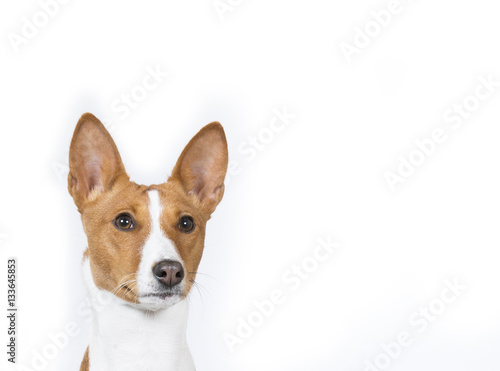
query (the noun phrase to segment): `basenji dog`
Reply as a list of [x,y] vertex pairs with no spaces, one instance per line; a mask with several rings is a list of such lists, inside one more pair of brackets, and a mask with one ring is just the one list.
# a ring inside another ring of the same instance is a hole
[[178,159],[169,179],[162,184],[146,186],[137,184],[129,179],[114,141],[102,123],[93,114],[85,113],[78,122],[70,145],[69,162],[68,189],[80,213],[88,244],[83,261],[84,278],[92,303],[106,302],[103,306],[93,304],[90,344],[85,353],[80,370],[92,371],[191,371],[196,369],[185,339],[188,311],[187,297],[193,285],[204,247],[206,224],[224,194],[224,182],[228,161],[227,143],[223,127],[216,121],[202,128],[189,142]]

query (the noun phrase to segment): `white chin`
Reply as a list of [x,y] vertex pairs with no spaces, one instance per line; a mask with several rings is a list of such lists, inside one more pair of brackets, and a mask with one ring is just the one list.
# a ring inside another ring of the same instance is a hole
[[173,294],[172,296],[162,297],[157,296],[153,296],[141,297],[138,304],[135,304],[142,309],[152,311],[156,311],[167,308],[180,302],[182,299],[181,295],[177,294]]

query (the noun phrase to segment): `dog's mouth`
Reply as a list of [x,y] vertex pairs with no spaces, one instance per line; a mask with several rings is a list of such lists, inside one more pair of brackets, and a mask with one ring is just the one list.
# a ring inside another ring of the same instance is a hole
[[141,308],[151,311],[155,311],[167,308],[177,303],[183,299],[182,289],[173,289],[161,290],[150,292],[144,293],[138,297],[138,303]]
[[177,285],[173,286],[162,285],[155,281],[139,280],[138,289],[138,297],[135,299],[140,308],[153,311],[164,309],[173,306],[185,298],[185,283],[183,282]]
[[164,300],[167,298],[173,297],[174,295],[178,295],[178,293],[168,291],[170,292],[158,293],[151,293],[143,295],[140,296],[144,298],[151,297],[159,298],[163,300]]
[[141,300],[142,299],[146,299],[147,300],[149,298],[154,300],[155,299],[166,300],[173,297],[181,297],[182,295],[182,289],[179,287],[180,288],[176,287],[175,288],[167,289],[159,291],[151,292],[140,295]]

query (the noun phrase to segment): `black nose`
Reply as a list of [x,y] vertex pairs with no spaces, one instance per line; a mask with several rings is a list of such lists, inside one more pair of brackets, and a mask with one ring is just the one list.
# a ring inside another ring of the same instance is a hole
[[168,287],[172,287],[180,283],[184,276],[184,271],[181,263],[176,261],[168,260],[163,260],[155,265],[153,268],[153,273],[156,278],[163,284]]

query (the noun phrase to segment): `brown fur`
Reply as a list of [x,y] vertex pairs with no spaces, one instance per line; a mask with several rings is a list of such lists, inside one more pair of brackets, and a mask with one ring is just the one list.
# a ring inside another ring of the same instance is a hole
[[[223,182],[227,167],[227,145],[223,129],[219,123],[213,123],[206,126],[190,141],[180,156],[169,180],[159,185],[144,186],[130,181],[126,173],[116,146],[108,132],[99,120],[89,113],[82,116],[77,125],[70,148],[70,172],[68,178],[68,188],[82,217],[82,221],[88,240],[88,248],[85,254],[89,259],[94,282],[100,288],[113,292],[123,281],[134,280],[140,262],[141,250],[150,232],[150,222],[147,191],[153,189],[158,190],[163,209],[161,220],[162,231],[174,242],[184,263],[187,276],[184,297],[189,293],[196,275],[196,271],[203,253],[206,222],[223,196],[224,190]],[[124,212],[130,214],[135,222],[135,229],[128,231],[118,230],[113,223],[115,217]],[[121,298],[135,304],[138,299],[135,284],[130,284],[117,290],[115,294]],[[186,214],[193,218],[196,226],[193,232],[188,234],[181,232],[178,227],[179,218]]]
[[84,357],[81,364],[80,371],[89,371],[89,366],[90,368],[89,361],[89,349],[87,346],[86,353],[85,351]]

